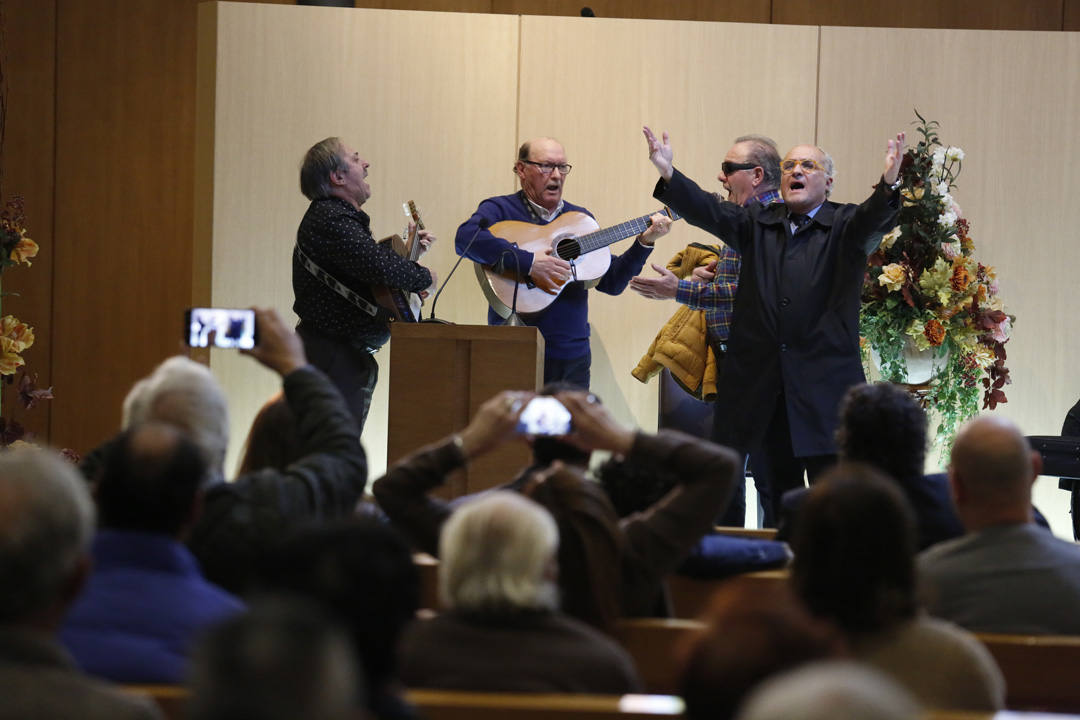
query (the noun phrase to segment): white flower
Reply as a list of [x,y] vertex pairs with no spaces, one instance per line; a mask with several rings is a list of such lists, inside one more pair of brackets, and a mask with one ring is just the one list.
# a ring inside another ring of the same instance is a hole
[[[937,183],[935,187],[936,194],[943,198],[948,197],[949,195],[949,187],[947,182],[943,181]],[[950,204],[947,201],[946,204]]]
[[951,261],[961,255],[961,247],[959,241],[955,242],[945,243],[941,245],[942,254],[946,257],[945,258]]
[[965,156],[964,151],[958,147],[949,147],[946,152],[945,156],[948,161],[961,161]]
[[940,171],[944,164],[947,150],[944,146],[939,146],[934,149],[932,156],[932,166],[935,171]]
[[938,218],[938,224],[944,227],[950,227],[954,226],[957,220],[957,214],[951,209],[942,213]]

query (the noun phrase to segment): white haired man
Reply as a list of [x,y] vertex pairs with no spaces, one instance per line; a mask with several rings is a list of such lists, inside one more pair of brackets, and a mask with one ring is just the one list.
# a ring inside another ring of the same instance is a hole
[[[157,421],[173,425],[184,431],[198,446],[209,462],[211,479],[206,489],[204,508],[189,537],[188,545],[199,561],[207,579],[235,594],[244,594],[254,581],[261,552],[291,525],[311,519],[322,519],[350,515],[366,484],[366,456],[358,440],[359,430],[339,391],[323,373],[307,363],[302,342],[273,309],[256,308],[259,345],[245,352],[282,377],[283,394],[294,416],[299,437],[297,459],[285,468],[265,468],[242,475],[228,483],[223,482],[225,452],[229,443],[227,409],[222,390],[209,369],[185,358],[172,358],[161,364],[149,377],[135,384],[124,404],[126,425]],[[98,448],[83,465],[83,471],[93,482],[105,450]]]
[[94,527],[94,507],[88,492],[76,469],[52,451],[26,449],[0,454],[0,698],[0,719],[45,718],[130,719],[159,717],[151,702],[120,693],[81,674],[57,641],[56,633],[69,607],[81,590],[90,570],[89,547]]
[[653,195],[681,213],[689,223],[716,235],[741,254],[742,264],[728,353],[718,385],[717,405],[727,411],[715,413],[713,440],[744,452],[761,447],[770,460],[774,517],[779,517],[782,493],[803,484],[804,471],[811,482],[836,461],[834,434],[840,402],[848,387],[865,382],[858,347],[858,309],[867,258],[894,225],[899,208],[898,179],[904,144],[904,133],[888,140],[881,180],[867,200],[858,205],[828,202],[835,174],[832,159],[817,146],[797,145],[781,161],[781,203],[743,207],[730,202],[721,202],[674,168],[672,147],[666,132],[659,140],[647,126],[644,130],[651,161],[661,174]]
[[558,530],[552,517],[538,504],[512,491],[492,491],[462,505],[443,526],[440,541],[439,593],[447,612],[433,619],[413,624],[402,639],[402,679],[408,686],[481,691],[554,692],[617,694],[637,691],[640,685],[630,657],[611,638],[558,612],[557,563]]

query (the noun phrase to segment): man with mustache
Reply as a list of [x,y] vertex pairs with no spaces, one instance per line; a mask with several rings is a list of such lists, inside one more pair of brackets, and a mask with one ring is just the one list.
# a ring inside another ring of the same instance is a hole
[[[533,253],[516,246],[485,229],[498,222],[508,220],[544,225],[553,221],[564,212],[575,211],[591,215],[587,209],[562,200],[564,185],[571,168],[562,145],[552,138],[542,137],[525,142],[520,148],[514,170],[520,181],[521,190],[515,194],[493,197],[482,201],[475,212],[457,231],[455,245],[457,252],[482,265],[517,272],[536,285],[560,284],[572,277],[570,263],[549,253]],[[588,290],[594,284],[577,281],[568,284],[547,308],[523,319],[526,324],[537,327],[545,340],[544,384],[562,380],[588,390],[590,380],[591,354],[589,343]],[[595,284],[596,289],[611,295],[621,294],[633,276],[640,272],[651,251],[654,239],[668,232],[671,220],[665,215],[652,215],[652,223],[622,255],[613,255],[609,269]],[[500,325],[505,321],[492,309],[488,309],[488,325]]]
[[899,208],[898,179],[904,144],[903,132],[888,141],[882,180],[864,203],[843,205],[826,200],[833,183],[833,160],[819,147],[800,144],[789,151],[781,164],[781,204],[743,206],[721,201],[673,168],[673,152],[666,132],[660,140],[645,126],[650,159],[661,174],[653,195],[680,213],[692,224],[718,236],[742,255],[742,265],[727,356],[718,385],[718,405],[728,411],[715,414],[714,440],[746,452],[760,444],[769,457],[773,476],[772,501],[776,517],[783,491],[802,485],[804,471],[811,481],[836,460],[835,432],[839,402],[848,388],[865,381],[859,355],[858,311],[867,258],[894,225]]

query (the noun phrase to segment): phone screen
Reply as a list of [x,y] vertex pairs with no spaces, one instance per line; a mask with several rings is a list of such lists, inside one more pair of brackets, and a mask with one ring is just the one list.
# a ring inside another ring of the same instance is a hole
[[185,329],[184,333],[187,345],[194,347],[206,347],[210,345],[210,337],[213,332],[213,347],[251,349],[256,345],[256,331],[254,310],[248,309],[204,308],[192,308],[187,311],[185,319]]
[[521,413],[516,430],[519,434],[559,436],[568,434],[571,430],[571,414],[561,402],[554,397],[546,396],[540,396],[532,399]]

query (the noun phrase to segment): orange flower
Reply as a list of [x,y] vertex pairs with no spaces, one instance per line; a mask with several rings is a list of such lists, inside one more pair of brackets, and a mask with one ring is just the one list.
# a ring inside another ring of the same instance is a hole
[[0,319],[0,352],[7,353],[19,353],[33,345],[35,339],[33,329],[13,316],[8,315]]
[[944,340],[945,334],[945,330],[942,324],[936,319],[931,319],[925,323],[923,333],[932,346],[940,346]]
[[29,259],[35,257],[38,253],[39,247],[36,242],[24,235],[20,239],[16,246],[12,250],[10,254],[10,259],[16,263],[24,263],[31,267]]
[[972,278],[970,273],[964,264],[957,262],[953,267],[953,272],[950,281],[950,285],[955,292],[962,293],[967,289],[971,282]]

